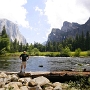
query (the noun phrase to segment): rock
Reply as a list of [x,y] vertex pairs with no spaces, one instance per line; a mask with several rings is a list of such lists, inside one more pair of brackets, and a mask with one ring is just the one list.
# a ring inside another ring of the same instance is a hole
[[29,89],[27,90],[42,90],[38,88],[40,87],[34,86],[36,87],[29,87]]
[[4,88],[5,86],[5,82],[0,82],[0,88]]
[[62,86],[60,82],[56,82],[52,84],[56,87],[52,90],[62,90]]
[[13,84],[17,84],[18,87],[21,87],[22,85],[22,83],[20,82],[10,82],[9,85]]
[[37,84],[41,86],[50,82],[46,77],[42,76],[35,78],[32,80],[37,83]]
[[7,77],[10,81],[12,76],[12,75],[7,75]]
[[30,82],[32,80],[29,76],[29,78],[24,78],[25,81]]
[[62,89],[66,90],[69,86],[69,85],[65,83],[61,83]]
[[44,90],[53,90],[53,87],[49,86],[44,88],[46,89]]
[[23,86],[19,88],[21,89],[19,90],[29,90],[27,86]]
[[37,86],[37,82],[36,84],[32,79],[29,83],[28,81],[28,86],[32,87]]
[[5,86],[6,90],[8,89],[11,90],[20,90],[17,84],[15,83],[10,82],[10,83]]
[[4,78],[0,78],[0,82],[4,82]]
[[38,86],[37,84],[38,90],[42,90],[41,86],[39,84]]
[[3,72],[0,73],[0,78],[6,78],[8,76]]
[[19,77],[18,82],[20,82],[24,85],[22,86],[28,86],[28,82],[29,82],[33,79],[29,78],[20,78]]
[[12,81],[11,80],[12,75],[8,75],[7,78],[7,83],[6,81],[7,84]]
[[24,82],[25,80],[25,78],[19,78],[18,81],[20,82]]
[[5,88],[0,88],[0,90],[5,90]]
[[39,67],[43,67],[43,65],[39,65]]
[[41,87],[51,87],[55,88],[55,87],[52,83],[48,83],[46,84],[45,84]]
[[61,88],[61,83],[60,82],[56,82],[52,84],[55,86],[53,87],[60,86]]
[[[32,79],[31,77],[27,77],[21,78],[16,75],[18,74],[11,74],[9,75],[8,73],[8,75],[4,73],[0,73],[1,78],[0,79],[0,90],[67,90],[65,89],[70,88],[70,90],[78,90],[74,87],[71,88],[68,84],[57,82],[51,83],[50,80],[43,76],[40,76]],[[1,76],[2,75],[4,76]],[[89,79],[88,80],[89,82]]]
[[3,82],[7,83],[8,81],[8,79],[6,78],[0,78],[0,82]]
[[61,90],[63,89],[59,86],[57,86],[52,90]]
[[13,74],[11,77],[11,81],[13,82],[16,81],[17,83],[18,79],[18,76]]
[[29,78],[19,78],[18,81],[21,82],[26,82],[24,81],[29,82],[31,82],[29,81],[33,79]]

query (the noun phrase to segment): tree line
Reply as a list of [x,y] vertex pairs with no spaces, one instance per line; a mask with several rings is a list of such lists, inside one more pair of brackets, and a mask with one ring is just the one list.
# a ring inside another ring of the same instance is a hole
[[77,34],[75,37],[75,38],[70,37],[68,38],[67,38],[61,42],[46,42],[48,43],[44,46],[40,45],[42,44],[35,43],[34,46],[35,47],[39,49],[41,51],[45,51],[58,52],[62,51],[63,48],[64,50],[67,46],[70,50],[70,51],[74,51],[79,48],[82,50],[80,51],[86,51],[90,50],[90,33],[88,30],[87,32],[84,36],[83,30],[81,34]]
[[74,51],[79,48],[80,50],[85,51],[90,50],[90,33],[88,30],[87,32],[84,36],[83,30],[82,33],[83,34],[79,35],[77,34],[75,37],[75,38],[70,37],[66,39],[61,42],[47,42],[46,45],[43,45],[37,42],[36,41],[33,45],[32,43],[30,44],[27,43],[26,45],[23,45],[22,41],[20,44],[19,41],[18,42],[16,38],[14,41],[11,41],[9,37],[6,32],[5,26],[3,26],[3,29],[1,33],[0,34],[0,54],[2,54],[8,52],[12,53],[16,52],[20,52],[25,51],[23,50],[30,52],[28,53],[32,52],[36,53],[34,52],[40,52],[38,51],[43,52],[60,52],[67,47],[69,49],[71,50],[69,51]]

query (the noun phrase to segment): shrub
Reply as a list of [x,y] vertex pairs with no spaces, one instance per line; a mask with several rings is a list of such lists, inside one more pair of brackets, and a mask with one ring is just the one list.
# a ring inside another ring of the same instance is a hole
[[30,55],[34,55],[39,56],[39,52],[41,52],[36,48],[35,48],[30,51],[32,52],[28,52],[32,54]]
[[88,52],[87,50],[87,55],[90,56],[90,49]]
[[79,48],[75,50],[75,52],[74,56],[79,57],[80,55],[81,49]]
[[69,47],[65,47],[65,49],[62,49],[61,53],[60,51],[60,56],[63,57],[69,57],[70,55],[70,51]]
[[7,48],[2,48],[4,49],[0,50],[0,55],[5,54],[6,54],[6,50],[5,49]]

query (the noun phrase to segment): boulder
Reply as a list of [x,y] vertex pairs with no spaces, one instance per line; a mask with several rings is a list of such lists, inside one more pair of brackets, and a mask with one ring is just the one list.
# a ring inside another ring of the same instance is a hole
[[57,82],[53,83],[53,85],[54,87],[59,86],[61,87],[62,86],[60,82]]
[[62,89],[66,90],[69,86],[69,85],[65,83],[61,83]]
[[49,86],[44,88],[46,89],[44,90],[53,90],[53,87]]
[[5,90],[5,88],[0,88],[0,90]]
[[18,87],[21,87],[22,85],[22,83],[20,82],[10,82],[9,85],[13,84],[17,84]]
[[0,78],[6,78],[8,76],[3,72],[0,73]]
[[46,84],[50,82],[46,77],[42,76],[35,78],[32,80],[39,85],[41,86]]
[[34,86],[36,87],[29,87],[29,89],[27,90],[42,90],[38,88],[40,87]]
[[13,82],[10,83],[6,85],[5,86],[6,90],[20,90],[17,84],[15,83],[11,83]]
[[59,86],[57,86],[52,90],[61,90],[63,89]]
[[32,80],[29,82],[28,81],[28,86],[32,87],[37,86],[37,83]]
[[0,82],[0,88],[6,87],[5,86],[5,82]]
[[29,90],[27,86],[23,86],[19,88],[21,89],[19,90]]
[[11,82],[15,82],[16,81],[17,83],[18,79],[18,76],[14,74],[12,75],[11,76]]
[[21,82],[31,82],[29,81],[33,79],[30,78],[19,78],[18,81]]

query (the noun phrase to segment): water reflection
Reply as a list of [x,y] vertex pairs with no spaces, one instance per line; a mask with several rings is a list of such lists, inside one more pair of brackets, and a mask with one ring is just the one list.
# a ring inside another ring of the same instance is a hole
[[[80,58],[66,57],[30,57],[30,58],[27,62],[27,66],[26,71],[54,71],[69,70],[81,70],[85,68],[87,69],[85,70],[90,70],[90,58]],[[4,58],[0,58],[0,70],[7,71],[19,71],[20,69],[21,59],[20,61],[19,57],[11,57],[7,58],[3,57]],[[42,67],[39,66],[41,65]]]
[[0,63],[0,68],[4,69],[2,68],[8,68],[10,64],[11,63],[6,60],[1,60]]

